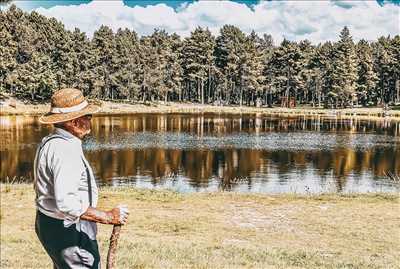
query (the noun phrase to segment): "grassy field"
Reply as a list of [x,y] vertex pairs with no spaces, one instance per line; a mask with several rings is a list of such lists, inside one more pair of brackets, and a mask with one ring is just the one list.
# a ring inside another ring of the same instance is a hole
[[[400,201],[398,195],[381,194],[377,195],[350,195],[344,196],[334,195],[306,196],[284,195],[275,196],[267,195],[224,193],[182,194],[166,191],[103,188],[101,192],[99,207],[107,209],[119,203],[127,203],[131,211],[130,221],[122,230],[118,251],[118,268],[400,268],[399,258],[400,252]],[[33,227],[35,211],[33,203],[34,195],[32,185],[9,185],[1,184],[1,268],[51,268],[50,261],[37,240]],[[101,225],[99,231],[100,246],[104,265],[111,227]]]

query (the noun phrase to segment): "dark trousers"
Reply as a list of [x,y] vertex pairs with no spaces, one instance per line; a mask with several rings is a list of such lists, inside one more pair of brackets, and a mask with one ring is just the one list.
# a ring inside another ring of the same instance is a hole
[[38,211],[37,210],[35,226],[35,230],[38,237],[44,248],[52,260],[55,268],[60,269],[89,268],[100,269],[100,256],[97,241],[89,238],[87,234],[76,229],[76,223],[68,227],[64,227],[63,220],[60,220],[49,217]]

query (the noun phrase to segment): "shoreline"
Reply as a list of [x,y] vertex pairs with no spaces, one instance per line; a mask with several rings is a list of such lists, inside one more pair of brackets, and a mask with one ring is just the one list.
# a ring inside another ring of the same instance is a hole
[[[272,108],[263,107],[259,108],[255,107],[240,106],[221,106],[181,103],[169,103],[165,104],[161,103],[139,104],[116,103],[114,102],[105,101],[101,103],[102,107],[98,115],[105,115],[129,114],[150,113],[212,113],[235,114],[249,114],[272,115],[287,117],[294,116],[318,116],[329,117],[352,118],[379,120],[396,120],[400,121],[400,110],[388,110],[384,116],[383,108],[356,108],[334,109],[328,109],[307,107],[289,108],[274,107]],[[41,115],[47,113],[50,108],[50,104],[23,104],[21,101],[13,104],[5,103],[0,107],[0,116],[18,115],[35,116]]]
[[[364,194],[341,195],[334,194],[316,195],[269,195],[216,192],[209,193],[182,194],[171,191],[105,187],[100,189],[99,208],[108,209],[117,204],[125,203],[132,211],[127,225],[123,226],[117,252],[117,265],[121,268],[341,268],[345,265],[352,268],[396,268],[400,265],[397,257],[399,249],[397,237],[393,236],[399,232],[399,222],[398,213],[399,199],[398,195],[381,194]],[[50,259],[45,253],[35,234],[33,225],[35,216],[34,199],[34,192],[30,184],[0,184],[1,210],[0,220],[1,226],[1,268],[47,268],[51,266]],[[107,225],[99,225],[98,239],[103,265],[107,254],[108,242],[112,227]],[[32,256],[37,258],[32,262]]]

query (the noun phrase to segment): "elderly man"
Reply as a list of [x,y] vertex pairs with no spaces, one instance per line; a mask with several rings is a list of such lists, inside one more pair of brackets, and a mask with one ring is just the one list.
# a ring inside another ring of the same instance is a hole
[[118,206],[109,211],[97,210],[98,191],[93,172],[83,153],[81,140],[91,132],[91,115],[99,110],[99,106],[87,102],[79,89],[63,89],[54,93],[51,100],[51,112],[42,116],[39,121],[45,124],[52,124],[56,127],[54,133],[47,136],[43,139],[37,150],[35,159],[34,168],[37,213],[35,227],[36,233],[40,241],[53,262],[55,268],[100,268],[100,258],[96,236],[97,230],[96,223],[111,224],[117,225],[125,223],[129,214],[126,206]]

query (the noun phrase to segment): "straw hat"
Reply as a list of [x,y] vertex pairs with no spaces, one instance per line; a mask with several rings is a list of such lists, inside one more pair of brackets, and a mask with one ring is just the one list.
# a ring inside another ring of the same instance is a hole
[[57,91],[52,95],[51,100],[51,108],[50,112],[40,117],[39,122],[45,124],[51,124],[63,122],[78,118],[84,115],[96,113],[100,110],[100,106],[93,104],[89,104],[85,99],[82,92],[80,90],[72,88],[66,88]]

